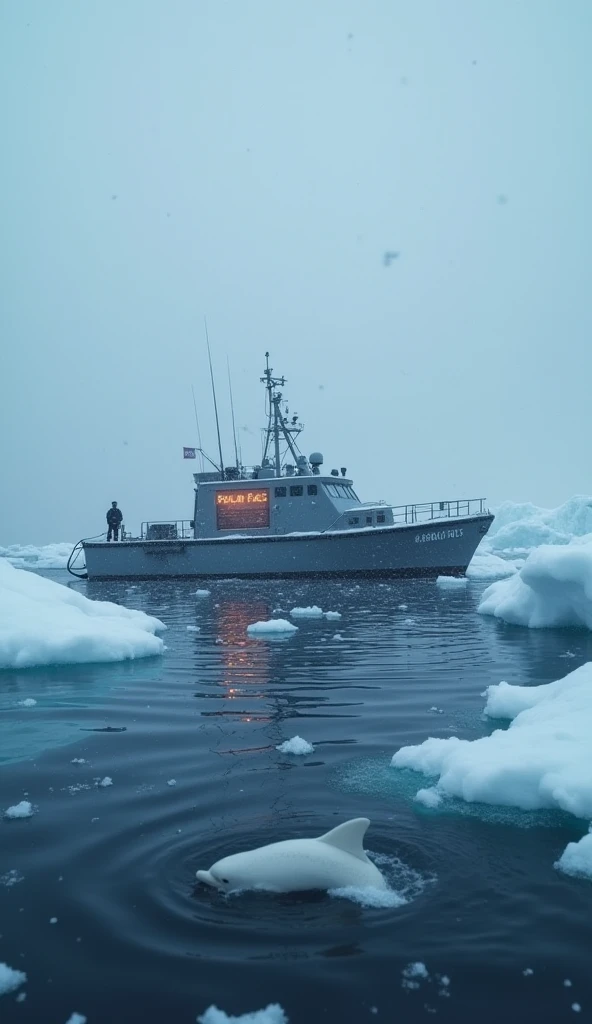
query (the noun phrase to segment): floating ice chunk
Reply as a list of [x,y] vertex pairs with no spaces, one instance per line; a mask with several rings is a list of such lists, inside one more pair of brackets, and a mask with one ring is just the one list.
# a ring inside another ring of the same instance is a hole
[[515,560],[503,558],[488,550],[485,546],[487,542],[485,539],[477,549],[466,571],[466,576],[471,579],[480,580],[491,580],[504,578],[514,575],[523,564],[523,560]]
[[61,542],[40,546],[15,544],[7,547],[0,547],[0,558],[4,558],[15,567],[33,569],[53,569],[66,568],[67,562],[75,544],[67,542]]
[[37,700],[31,698],[27,698],[23,700],[16,703],[20,706],[27,707],[31,707],[37,705]]
[[488,614],[500,618],[509,623],[534,628],[557,627],[576,627],[592,629],[592,544],[557,547],[543,546],[534,551],[516,576],[494,583],[485,591],[478,609],[481,614]]
[[434,787],[430,788],[425,788],[418,790],[414,799],[418,802],[429,808],[434,808],[439,806],[442,802],[442,797]]
[[201,628],[195,625],[187,625],[186,629],[189,631],[199,632]]
[[5,962],[0,962],[0,996],[14,991],[27,981],[27,977],[26,973],[9,967]]
[[167,628],[158,619],[110,602],[90,600],[75,590],[28,571],[14,568],[4,559],[0,559],[0,669],[21,668],[44,665],[118,661],[163,653],[163,640],[154,635],[156,631]]
[[312,753],[314,749],[313,745],[299,736],[295,736],[290,739],[285,741],[275,748],[282,753],[288,753],[296,755],[304,755]]
[[578,841],[568,843],[561,856],[556,863],[555,867],[568,875],[592,878],[592,833],[588,833]]
[[32,816],[34,812],[32,805],[29,801],[25,801],[23,800],[17,804],[9,807],[4,813],[4,817],[11,819],[27,818]]
[[72,764],[83,764],[87,763],[85,758],[73,758],[71,761]]
[[373,887],[346,886],[338,888],[329,889],[328,894],[334,897],[345,898],[364,907],[377,908],[386,908],[399,907],[407,903],[406,899],[398,893],[390,889],[380,889]]
[[342,616],[340,612],[334,611],[328,611],[323,614],[327,620],[339,620]]
[[25,1001],[27,997],[25,992],[21,992],[16,998],[14,1002],[21,1003]]
[[334,634],[334,635],[332,639],[336,641],[342,641],[344,640],[343,636],[339,633]]
[[87,1017],[83,1015],[76,1012],[73,1012],[66,1023],[67,1024],[86,1024],[87,1020]]
[[57,917],[51,917],[49,923],[52,925],[56,924],[58,921]]
[[467,577],[459,577],[442,575],[437,577],[436,582],[437,586],[442,589],[449,589],[453,590],[464,589],[468,583]]
[[423,962],[418,961],[408,964],[402,971],[403,978],[402,983],[402,987],[410,990],[414,990],[420,988],[420,982],[424,980],[429,980],[429,974],[425,965]]
[[410,627],[414,626],[415,624],[415,619],[411,618],[407,618],[403,620],[403,625]]
[[572,1011],[577,1013],[581,1012],[581,1004],[574,1002],[571,1006]]
[[206,597],[210,595],[211,591],[207,589],[197,589],[195,592],[195,596],[200,597]]
[[255,635],[259,634],[263,635],[265,634],[294,633],[299,628],[287,620],[283,619],[273,619],[265,621],[258,621],[247,626],[247,633]]
[[111,777],[105,776],[98,784],[98,786],[105,788],[109,787],[113,785],[113,781]]
[[398,610],[405,611],[408,609],[408,605],[404,603],[398,605]]
[[532,968],[526,967],[522,972],[525,977],[531,976],[535,973],[534,972]]
[[176,779],[171,779],[167,781],[167,785],[170,787],[172,787],[176,786],[177,782]]
[[572,981],[569,979],[564,979],[563,983],[564,987],[572,987]]
[[[455,736],[444,739],[431,737],[419,745],[402,747],[392,758],[393,767],[410,768],[437,780],[437,789],[444,796],[453,796],[466,801],[497,804],[529,810],[545,808],[557,808],[589,821],[592,815],[592,664],[587,663],[560,680],[538,686],[514,686],[504,682],[487,688],[485,715],[512,719],[510,726],[474,740],[462,740]],[[561,870],[576,865],[588,875],[588,862],[592,866],[591,836],[570,845],[557,865]]]
[[324,616],[323,610],[314,604],[313,606],[303,607],[295,607],[290,610],[290,615],[295,618],[320,618]]
[[527,552],[541,545],[562,545],[583,541],[592,533],[592,500],[590,496],[576,495],[557,508],[553,509],[542,508],[529,503],[515,503],[508,501],[503,503],[495,509],[495,519],[488,532],[486,542],[492,551],[517,552]]
[[237,1016],[229,1015],[212,1004],[202,1015],[197,1017],[197,1024],[288,1024],[288,1018],[280,1004],[269,1004],[266,1008]]

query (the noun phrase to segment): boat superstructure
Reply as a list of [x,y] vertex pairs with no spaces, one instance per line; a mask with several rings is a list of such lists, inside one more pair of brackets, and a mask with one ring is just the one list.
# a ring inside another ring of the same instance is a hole
[[[144,521],[138,538],[126,534],[119,544],[98,540],[80,541],[71,557],[69,567],[76,576],[85,572],[89,578],[276,576],[429,576],[464,573],[476,548],[494,520],[483,499],[448,500],[391,507],[386,501],[362,502],[344,466],[324,474],[322,453],[302,454],[297,441],[304,427],[296,415],[289,415],[283,395],[286,378],[274,376],[266,352],[266,367],[261,380],[266,386],[268,411],[260,465],[244,467],[235,444],[236,465],[223,467],[221,447],[219,465],[203,453],[213,469],[194,473],[195,489],[193,520]],[[85,570],[78,566],[75,553],[84,551]]]

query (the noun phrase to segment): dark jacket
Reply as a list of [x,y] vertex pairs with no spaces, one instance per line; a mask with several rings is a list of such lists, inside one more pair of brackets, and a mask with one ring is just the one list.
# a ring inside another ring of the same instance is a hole
[[123,515],[120,509],[111,507],[107,512],[106,515],[107,522],[109,526],[119,526],[123,519]]

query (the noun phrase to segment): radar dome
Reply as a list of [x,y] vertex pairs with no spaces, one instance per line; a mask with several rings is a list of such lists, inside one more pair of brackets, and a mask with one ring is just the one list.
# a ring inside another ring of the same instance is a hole
[[318,452],[314,452],[309,456],[309,461],[311,465],[319,465],[323,464],[323,455]]

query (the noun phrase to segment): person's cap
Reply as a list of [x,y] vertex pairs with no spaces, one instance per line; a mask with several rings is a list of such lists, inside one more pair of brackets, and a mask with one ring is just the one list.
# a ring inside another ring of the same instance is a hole
[[111,505],[115,506],[117,505],[117,501],[112,501]]

